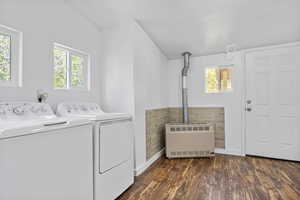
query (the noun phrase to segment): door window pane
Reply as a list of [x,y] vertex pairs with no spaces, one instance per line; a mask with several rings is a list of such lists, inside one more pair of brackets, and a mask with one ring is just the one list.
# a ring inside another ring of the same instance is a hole
[[54,87],[57,88],[67,88],[67,52],[64,50],[58,48],[54,48],[54,53],[53,51],[54,57]]
[[72,74],[71,79],[71,83],[72,87],[84,87],[84,58],[80,56],[78,56],[72,55],[71,58],[71,72]]
[[227,91],[232,89],[231,84],[231,80],[232,68],[221,68],[220,71],[220,81],[221,91]]
[[7,35],[3,34],[0,33],[0,81],[7,81],[11,80],[11,37]]

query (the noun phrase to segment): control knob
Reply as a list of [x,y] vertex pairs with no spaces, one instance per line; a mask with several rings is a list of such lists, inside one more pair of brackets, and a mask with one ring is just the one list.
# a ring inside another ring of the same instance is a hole
[[13,108],[13,113],[17,115],[23,115],[25,112],[24,108],[20,106]]

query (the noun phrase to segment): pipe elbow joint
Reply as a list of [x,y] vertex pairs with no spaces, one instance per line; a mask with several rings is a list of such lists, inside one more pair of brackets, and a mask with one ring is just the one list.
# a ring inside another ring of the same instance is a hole
[[184,67],[181,72],[182,76],[187,76],[188,74],[188,73],[189,68],[188,67]]

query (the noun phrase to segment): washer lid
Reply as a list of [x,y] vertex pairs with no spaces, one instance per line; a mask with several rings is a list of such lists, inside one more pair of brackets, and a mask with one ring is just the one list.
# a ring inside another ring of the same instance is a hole
[[20,135],[29,134],[33,132],[35,131],[33,130],[39,130],[42,128],[41,124],[29,122],[16,121],[13,121],[5,123],[0,123],[0,139],[6,138],[19,136]]
[[4,124],[0,122],[0,139],[2,139],[21,136],[44,132],[52,131],[62,129],[79,126],[82,125],[90,124],[90,120],[82,118],[69,118],[57,117],[52,119],[46,120],[40,120],[18,121],[11,121]]

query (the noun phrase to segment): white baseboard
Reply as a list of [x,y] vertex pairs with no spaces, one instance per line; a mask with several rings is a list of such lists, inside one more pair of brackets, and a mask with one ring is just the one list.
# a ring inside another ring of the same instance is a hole
[[216,148],[215,151],[215,153],[224,154],[231,155],[242,156],[246,156],[239,151],[241,150],[235,149],[226,149]]
[[222,154],[226,154],[226,150],[221,148],[215,148],[215,153]]
[[165,148],[163,148],[163,149],[150,158],[150,159],[141,165],[139,166],[134,170],[135,176],[139,176],[141,174],[149,167],[165,153]]

